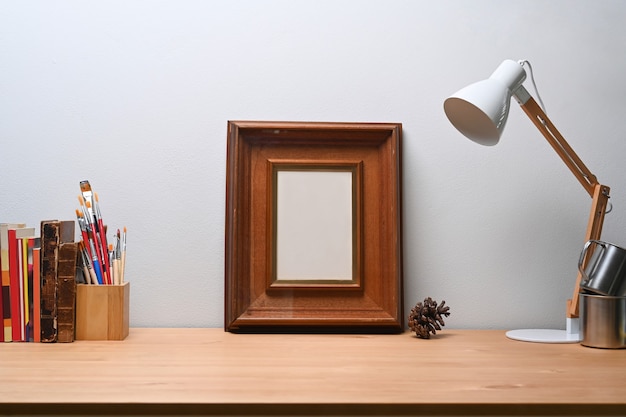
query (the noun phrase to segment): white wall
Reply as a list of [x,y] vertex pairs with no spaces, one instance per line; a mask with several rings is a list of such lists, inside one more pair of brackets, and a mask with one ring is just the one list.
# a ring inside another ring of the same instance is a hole
[[224,209],[226,125],[228,119],[403,122],[404,134],[404,237],[406,310],[428,295],[451,306],[448,328],[563,327],[565,300],[571,296],[591,200],[521,110],[514,104],[503,140],[497,147],[484,148],[462,137],[446,120],[441,105],[447,96],[468,83],[487,77],[503,59],[530,59],[549,116],[600,181],[612,187],[614,211],[605,219],[604,239],[626,246],[626,179],[622,172],[626,154],[625,97],[626,3],[618,0],[329,1],[160,1],[156,0],[60,1],[0,1],[0,222],[26,221],[31,227],[48,218],[74,219],[80,180],[88,179],[99,194],[104,218],[111,228],[129,227],[127,276],[132,285],[131,326],[223,326]]

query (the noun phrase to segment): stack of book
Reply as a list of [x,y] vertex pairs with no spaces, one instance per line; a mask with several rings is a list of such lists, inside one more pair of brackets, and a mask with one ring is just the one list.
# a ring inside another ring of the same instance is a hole
[[2,311],[2,326],[0,333],[0,342],[72,342],[74,338],[76,276],[78,253],[78,243],[74,242],[75,221],[50,220],[41,222],[39,233],[32,227],[28,227],[24,224],[0,223],[0,264],[2,288],[2,295],[0,299],[0,311]]

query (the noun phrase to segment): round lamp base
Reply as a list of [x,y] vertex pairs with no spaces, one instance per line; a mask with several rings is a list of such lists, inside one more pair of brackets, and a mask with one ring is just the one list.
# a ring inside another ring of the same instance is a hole
[[565,330],[539,329],[521,329],[517,330],[511,330],[506,332],[506,336],[511,339],[520,341],[540,343],[579,343],[581,340],[579,334],[575,334],[569,333]]

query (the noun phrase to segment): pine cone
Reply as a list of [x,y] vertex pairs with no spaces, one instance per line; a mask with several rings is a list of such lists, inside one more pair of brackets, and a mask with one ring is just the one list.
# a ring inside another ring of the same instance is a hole
[[418,302],[409,315],[409,328],[416,333],[417,337],[428,339],[430,338],[430,333],[436,334],[436,330],[440,330],[445,324],[442,316],[450,316],[449,307],[445,305],[445,301],[443,301],[437,306],[437,302],[428,297],[423,302]]

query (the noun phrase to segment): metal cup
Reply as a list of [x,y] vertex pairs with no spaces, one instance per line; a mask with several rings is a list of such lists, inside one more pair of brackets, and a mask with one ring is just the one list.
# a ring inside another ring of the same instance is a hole
[[[595,240],[590,240],[585,245],[579,259],[578,268],[581,273],[583,278],[580,285],[581,289],[589,293],[611,296],[626,296],[626,250],[620,247],[606,242]],[[586,267],[583,269],[583,263],[588,251],[592,246],[595,247],[591,258]]]
[[626,348],[626,297],[620,297],[599,295],[580,293],[580,331],[582,339],[581,344],[588,347],[615,349]]

